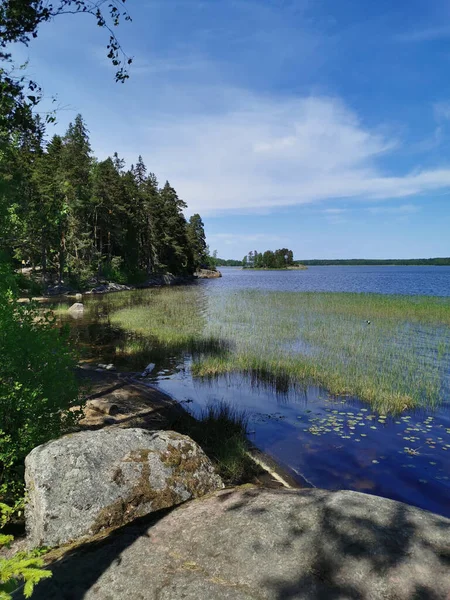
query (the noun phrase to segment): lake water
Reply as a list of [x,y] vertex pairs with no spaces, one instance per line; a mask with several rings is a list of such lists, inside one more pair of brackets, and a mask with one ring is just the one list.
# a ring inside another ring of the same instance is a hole
[[319,266],[309,268],[305,271],[270,271],[220,267],[223,276],[220,280],[207,280],[207,285],[213,285],[218,291],[222,288],[239,290],[249,288],[264,290],[345,292],[413,295],[450,296],[450,267],[408,266]]
[[[158,364],[146,381],[166,392],[196,413],[209,403],[224,400],[246,410],[250,418],[250,439],[290,471],[301,482],[329,489],[353,489],[403,501],[450,517],[450,398],[446,397],[438,409],[409,411],[396,418],[387,417],[373,413],[367,405],[354,398],[331,397],[325,390],[312,386],[300,391],[290,390],[282,393],[236,373],[208,381],[192,378],[190,370],[191,358],[188,353],[173,357],[164,364]],[[222,268],[223,278],[197,282],[210,301],[226,292],[248,289],[294,291],[344,291],[450,296],[450,267],[312,267],[305,271],[245,271],[233,268]],[[114,329],[80,321],[75,326],[79,340],[98,345],[97,358],[114,359],[105,353],[105,333],[114,344]],[[96,305],[100,314],[106,299],[90,297],[87,301]]]

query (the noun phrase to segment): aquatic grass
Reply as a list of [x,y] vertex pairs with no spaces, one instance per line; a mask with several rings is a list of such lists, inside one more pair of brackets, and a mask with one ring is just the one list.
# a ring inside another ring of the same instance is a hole
[[129,342],[123,346],[123,351],[138,352],[145,346],[150,355],[153,346],[156,353],[162,349],[179,357],[189,355],[193,358],[193,374],[200,377],[212,377],[229,372],[241,372],[280,391],[287,390],[292,386],[321,385],[333,394],[357,396],[381,412],[398,412],[410,407],[436,405],[450,388],[446,367],[450,358],[450,299],[429,297],[387,296],[368,294],[301,292],[265,292],[257,290],[230,291],[217,296],[201,286],[154,290],[141,296],[137,306],[130,303],[117,309],[111,308],[108,320],[129,333]]
[[188,435],[198,443],[212,460],[218,472],[227,483],[236,484],[247,482],[257,473],[257,468],[254,462],[248,455],[249,445],[247,438],[248,416],[246,412],[224,401],[210,403],[197,414],[194,419],[181,417],[172,426],[176,431]]

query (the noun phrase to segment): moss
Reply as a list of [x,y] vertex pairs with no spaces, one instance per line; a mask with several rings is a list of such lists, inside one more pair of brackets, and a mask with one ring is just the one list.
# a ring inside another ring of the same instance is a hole
[[[192,497],[198,497],[212,490],[208,475],[204,478],[198,475],[200,470],[204,471],[207,464],[207,458],[197,451],[195,445],[186,440],[177,446],[173,444],[168,444],[167,450],[159,454],[160,458],[163,464],[170,468],[172,472],[167,478],[165,489],[153,489],[150,483],[150,475],[149,454],[153,451],[147,450],[136,450],[130,453],[126,460],[140,465],[140,475],[137,483],[128,494],[101,510],[91,530],[94,535],[104,529],[118,527],[135,519],[151,511],[155,511],[181,503],[185,499],[177,490],[185,488]],[[119,485],[125,484],[125,478],[122,470],[119,466],[113,474],[112,480]]]
[[170,480],[168,480],[166,488],[162,490],[154,490],[150,484],[150,469],[148,458],[151,451],[147,450],[136,450],[129,454],[128,461],[137,463],[142,465],[141,469],[141,473],[137,483],[126,496],[120,498],[110,505],[101,510],[97,517],[95,522],[91,529],[94,535],[103,529],[118,527],[146,514],[149,510],[143,510],[143,506],[151,504],[151,511],[156,511],[179,503],[183,500],[176,491],[172,489]]
[[206,481],[198,475],[199,471],[204,470],[207,465],[208,461],[206,457],[196,450],[196,447],[191,443],[187,441],[177,447],[169,443],[166,452],[161,453],[161,461],[172,469],[172,474],[167,481],[171,485],[176,485],[181,483],[191,493],[193,497],[201,496],[210,491],[210,482],[208,476]]
[[117,485],[121,486],[125,483],[124,475],[122,470],[119,466],[115,471],[112,477],[112,481],[116,483]]

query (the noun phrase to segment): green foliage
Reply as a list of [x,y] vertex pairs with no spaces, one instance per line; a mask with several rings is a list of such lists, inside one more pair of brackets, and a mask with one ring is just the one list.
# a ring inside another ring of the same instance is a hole
[[206,240],[203,221],[198,213],[197,213],[191,216],[187,225],[187,236],[193,258],[193,265],[195,269],[202,268],[208,268],[212,266],[208,256]]
[[248,417],[245,412],[222,401],[210,404],[194,419],[182,419],[173,426],[176,430],[188,435],[202,447],[215,464],[217,470],[221,477],[229,484],[237,484],[249,481],[256,472],[256,466],[248,454],[248,445],[247,435]]
[[75,421],[77,415],[69,411],[63,419],[61,411],[70,407],[79,397],[75,375],[75,358],[66,343],[66,334],[61,335],[55,326],[52,313],[39,310],[33,303],[18,303],[14,295],[15,282],[6,263],[0,263],[0,497],[20,495],[22,487],[24,457],[36,446],[58,436]]
[[268,250],[263,253],[259,253],[256,251],[252,251],[246,256],[244,258],[241,264],[245,268],[283,269],[284,268],[292,267],[294,263],[293,260],[293,251],[286,248],[282,248],[275,251],[275,252]]
[[247,256],[245,256],[245,260],[243,261],[232,259],[228,259],[216,258],[215,261],[216,266],[220,267],[221,266],[239,267],[244,265],[243,264],[247,261]]
[[0,247],[16,260],[38,267],[43,288],[51,282],[68,282],[73,286],[81,288],[89,286],[94,278],[106,278],[121,283],[144,283],[152,273],[192,274],[199,266],[214,268],[205,240],[204,228],[200,215],[196,214],[187,223],[182,211],[187,207],[167,181],[161,190],[155,175],[148,172],[142,158],[127,172],[117,154],[99,163],[92,155],[87,126],[78,114],[63,137],[56,136],[44,147],[42,126],[26,135],[17,145],[10,145],[5,155],[0,154],[0,217],[4,217],[0,225]]
[[[12,600],[12,594],[22,582],[24,585],[24,594],[25,598],[29,598],[32,594],[35,585],[43,579],[51,577],[51,572],[43,569],[44,562],[40,556],[46,550],[38,549],[31,552],[17,552],[12,557],[6,558],[0,558],[0,600]],[[0,503],[0,530],[10,520],[16,509],[12,508],[5,504]],[[3,547],[9,547],[13,540],[13,536],[0,534],[0,549]]]

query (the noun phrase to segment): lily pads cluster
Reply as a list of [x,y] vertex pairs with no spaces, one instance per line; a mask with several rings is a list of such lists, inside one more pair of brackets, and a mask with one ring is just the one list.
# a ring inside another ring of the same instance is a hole
[[[425,461],[429,452],[439,453],[441,459],[445,458],[441,453],[450,452],[450,428],[439,422],[432,416],[419,418],[409,415],[405,415],[394,418],[372,412],[366,408],[347,410],[341,408],[325,408],[325,414],[304,414],[296,417],[307,424],[306,431],[314,436],[337,435],[342,439],[358,443],[375,438],[386,426],[398,428],[397,432],[391,432],[402,438],[404,445],[400,445],[397,452],[405,457],[408,462],[401,465],[403,468],[412,469],[416,468],[417,457],[422,457]],[[425,469],[435,471],[434,479],[447,482],[450,478],[435,460],[428,460]],[[374,459],[371,463],[375,465],[379,464],[380,460]],[[420,483],[427,483],[427,479],[420,479]],[[378,456],[377,459],[383,459],[387,457]],[[436,454],[436,459],[440,457]]]

